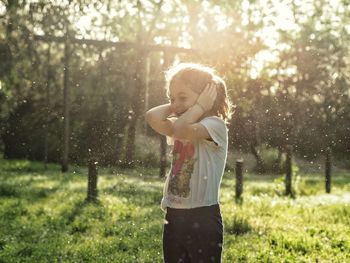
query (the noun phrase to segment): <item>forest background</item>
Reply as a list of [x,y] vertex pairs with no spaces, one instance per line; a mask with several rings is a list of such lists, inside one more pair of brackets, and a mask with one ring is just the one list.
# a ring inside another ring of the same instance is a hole
[[[350,7],[346,0],[271,1],[183,1],[179,0],[155,1],[0,1],[0,117],[1,131],[0,150],[5,158],[12,159],[22,158],[47,162],[63,163],[62,170],[68,170],[68,163],[85,164],[91,157],[101,165],[133,166],[140,165],[159,167],[160,160],[158,146],[145,148],[145,140],[161,145],[161,139],[144,124],[144,112],[151,107],[167,102],[164,89],[164,72],[171,64],[186,61],[193,61],[214,67],[226,80],[230,97],[234,105],[234,113],[229,129],[229,147],[241,153],[251,152],[257,161],[256,170],[260,172],[281,170],[286,145],[292,145],[294,154],[311,161],[321,157],[328,146],[343,168],[349,168],[350,134],[350,54]],[[264,151],[272,154],[272,160],[264,160]]]

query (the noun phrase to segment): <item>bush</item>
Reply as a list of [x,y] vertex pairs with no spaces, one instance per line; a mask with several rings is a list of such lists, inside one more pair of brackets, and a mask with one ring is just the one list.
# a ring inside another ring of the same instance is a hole
[[158,168],[160,165],[159,157],[155,154],[150,152],[144,155],[141,161],[142,162],[141,165],[148,168]]
[[255,172],[262,171],[265,173],[276,174],[281,174],[285,172],[286,168],[286,156],[276,148],[273,148],[267,145],[264,145],[260,147],[259,153],[261,158],[263,162],[263,167],[258,167],[258,165],[255,166],[254,169]]
[[[160,164],[160,142],[159,137],[157,137],[147,136],[142,134],[138,134],[136,137],[135,146],[135,157],[134,155],[135,162],[143,167],[152,168],[159,168]],[[170,163],[170,156],[169,154],[170,148],[171,147],[167,146],[167,167],[169,167]]]

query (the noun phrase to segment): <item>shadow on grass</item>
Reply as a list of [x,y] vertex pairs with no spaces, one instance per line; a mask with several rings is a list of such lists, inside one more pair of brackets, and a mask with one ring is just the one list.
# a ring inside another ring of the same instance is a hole
[[135,185],[131,182],[120,182],[112,186],[104,189],[103,188],[102,193],[114,196],[116,196],[121,199],[127,200],[127,202],[139,206],[152,206],[160,204],[163,194],[162,189],[159,187],[151,185]]
[[48,164],[46,170],[44,164],[40,162],[31,161],[27,160],[15,160],[17,159],[9,160],[5,160],[1,158],[0,159],[0,163],[2,172],[5,173],[27,174],[30,173],[38,173],[42,174],[47,172],[50,171],[60,171],[59,166],[58,164]]
[[[136,255],[140,250],[140,242],[145,246],[145,250],[150,250],[154,243],[154,235],[161,236],[161,214],[159,206],[162,195],[162,191],[158,180],[154,180],[156,185],[149,184],[142,179],[138,181],[136,176],[127,176],[123,179],[110,177],[109,187],[103,187],[103,184],[99,185],[99,197],[110,195],[122,200],[122,204],[108,205],[99,202],[95,203],[87,203],[85,199],[86,195],[87,179],[85,175],[62,174],[50,171],[42,174],[31,173],[36,169],[26,168],[19,172],[17,168],[4,173],[1,166],[0,197],[1,201],[0,210],[0,249],[0,262],[12,262],[8,260],[15,258],[19,261],[36,262],[44,262],[47,257],[56,262],[62,255],[66,260],[73,258],[72,262],[79,262],[80,252],[86,256],[86,261],[93,260],[91,255],[97,253],[103,257],[108,257],[99,252],[92,252],[86,237],[91,237],[92,242],[99,241],[98,244],[105,242],[110,254],[121,253]],[[109,237],[102,239],[97,233],[101,233],[103,237]],[[113,244],[108,242],[114,237]],[[153,177],[145,180],[153,181]],[[100,262],[110,261],[106,259]]]
[[253,228],[249,222],[247,218],[240,216],[236,215],[226,221],[225,226],[225,232],[227,232],[229,234],[238,236],[239,235],[243,235],[249,233],[253,231]]
[[35,202],[36,201],[40,201],[40,199],[46,198],[59,190],[65,182],[60,182],[58,186],[52,187],[45,187],[33,186],[30,181],[24,186],[20,184],[20,185],[13,183],[9,183],[5,181],[0,186],[0,198],[15,198],[24,199]]

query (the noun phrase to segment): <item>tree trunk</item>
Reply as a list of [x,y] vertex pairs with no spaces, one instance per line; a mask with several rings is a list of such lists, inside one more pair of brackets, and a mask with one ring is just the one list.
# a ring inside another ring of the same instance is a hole
[[253,155],[255,158],[257,162],[257,172],[260,173],[264,173],[265,171],[265,166],[263,161],[261,157],[253,144],[254,143],[250,143],[250,150]]
[[145,58],[148,54],[143,50],[138,50],[137,54],[136,52],[137,59],[135,71],[135,78],[133,94],[131,100],[131,111],[129,124],[125,158],[124,165],[128,167],[132,167],[135,165],[134,154],[135,142],[136,130],[136,126],[138,118],[142,115],[142,110],[144,109],[143,104],[142,98],[144,93],[145,85]]
[[47,74],[46,87],[45,92],[46,90],[46,117],[44,131],[44,166],[45,170],[47,170],[48,156],[48,143],[49,137],[48,139],[49,133],[49,128],[50,108],[50,92],[51,72],[50,64],[51,56],[51,43],[50,43],[48,48],[47,55]]
[[137,115],[136,117],[134,113],[134,116],[132,116],[130,122],[129,121],[128,134],[127,141],[125,158],[124,162],[124,166],[127,167],[134,167],[135,164],[134,157],[135,140],[136,134],[136,129]]
[[68,37],[68,30],[66,33],[66,40],[64,52],[64,89],[63,93],[64,99],[64,125],[63,144],[62,165],[62,172],[67,172],[68,170],[69,147],[69,129],[70,131],[69,122],[70,117],[69,114],[69,81],[69,67],[70,53]]
[[[160,178],[165,177],[167,160],[167,156],[166,155],[167,151],[167,146],[166,137],[162,135],[161,136],[160,141],[161,139],[160,148],[160,169],[159,176],[162,177]],[[169,66],[172,62],[174,58],[174,55],[169,52],[164,52],[164,62],[162,66],[163,71],[165,71]],[[161,82],[165,84],[165,81]]]
[[[148,110],[149,106],[149,82],[150,64],[150,58],[148,57],[146,58],[145,79],[145,96],[144,100],[145,104],[144,111],[145,112]],[[147,123],[144,117],[143,130],[143,132],[146,136],[147,134]]]

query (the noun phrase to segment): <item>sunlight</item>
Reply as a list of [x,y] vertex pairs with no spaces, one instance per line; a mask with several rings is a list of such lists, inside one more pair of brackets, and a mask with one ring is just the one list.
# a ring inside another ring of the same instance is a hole
[[[279,58],[279,53],[283,51],[287,50],[291,47],[286,44],[279,44],[280,39],[280,35],[279,31],[286,31],[294,35],[300,28],[296,22],[291,6],[292,5],[290,1],[282,1],[272,0],[272,6],[269,6],[267,1],[262,1],[257,5],[250,5],[248,1],[243,1],[242,6],[243,10],[246,12],[244,16],[243,23],[247,25],[250,20],[254,23],[258,23],[262,20],[265,26],[253,35],[258,38],[267,46],[267,50],[262,51],[255,55],[251,62],[250,78],[254,79],[258,78],[266,65],[271,62],[276,62]],[[248,16],[248,10],[253,10],[251,19]],[[293,74],[292,70],[288,70],[288,74]],[[260,13],[260,18],[256,13]]]
[[[297,33],[300,29],[299,22],[306,22],[309,17],[314,13],[314,6],[312,1],[303,1],[299,0],[292,2],[287,0],[283,1],[277,0],[272,0],[272,6],[268,6],[268,1],[262,1],[255,5],[251,5],[248,1],[243,1],[242,8],[245,12],[242,22],[243,25],[248,25],[248,23],[258,23],[261,19],[256,14],[256,7],[263,17],[262,19],[265,26],[259,31],[255,33],[255,36],[262,40],[264,44],[268,47],[268,50],[259,53],[251,60],[251,66],[250,77],[255,80],[261,73],[264,67],[270,62],[278,60],[279,52],[290,49],[290,46],[286,44],[279,44],[280,38],[280,30],[293,34]],[[341,22],[337,14],[345,12],[343,7],[338,0],[332,0],[330,5],[323,7],[324,14],[319,21],[316,21],[315,28],[318,31],[322,30],[324,24],[330,22],[335,29]],[[291,75],[296,73],[294,69],[286,69],[282,74]],[[332,30],[331,33],[334,37],[340,37],[340,32]],[[294,14],[292,8],[296,7],[304,12],[301,12]],[[345,29],[350,33],[350,26],[346,26]],[[251,12],[251,18],[248,17],[249,9]],[[310,36],[311,40],[314,36],[313,34]]]
[[[218,5],[214,5],[208,1],[204,1],[200,3],[201,10],[201,14],[198,19],[196,26],[199,30],[204,31],[208,31],[206,17],[208,15],[214,19],[215,23],[213,26],[217,32],[222,31],[228,28],[232,24],[233,20],[232,18],[227,16]],[[177,43],[173,43],[169,40],[163,37],[155,36],[154,40],[156,44],[161,44],[172,45],[176,44],[181,47],[187,48],[191,48],[191,33],[183,29]],[[170,2],[165,2],[161,9],[165,14],[169,13],[174,9]],[[187,8],[185,8],[184,11],[185,14],[181,20],[185,27],[189,26],[190,21],[190,17],[189,17]],[[165,23],[163,26],[161,21],[157,27],[160,28],[165,27]],[[174,23],[179,23],[175,18]],[[185,5],[182,6],[185,7]]]
[[0,3],[0,14],[1,16],[5,14],[6,10],[6,6],[1,2]]
[[90,16],[81,16],[77,23],[76,24],[77,29],[80,30],[80,31],[83,36],[87,36],[88,34],[88,32],[91,28],[91,24],[92,16],[88,15]]
[[233,22],[233,21],[232,17],[229,17],[225,14],[223,12],[220,7],[221,6],[216,5],[213,7],[208,7],[207,11],[212,10],[212,11],[216,25],[217,30],[220,31],[227,29]]
[[305,207],[313,207],[330,205],[335,204],[350,204],[350,194],[348,193],[342,193],[340,194],[323,194],[315,196],[305,196],[297,197],[299,198],[294,200],[290,199],[279,199],[275,198],[271,201],[272,206],[276,206],[278,204],[289,204],[294,206],[295,205],[302,205]]
[[173,10],[172,5],[168,2],[166,2],[162,5],[161,9],[164,13],[168,14]]
[[[93,5],[89,5],[84,8],[85,15],[79,17],[78,21],[75,24],[82,38],[105,39],[109,36],[109,40],[115,41],[119,40],[118,36],[111,35],[111,32],[107,32],[102,28],[103,26],[102,16],[108,13],[109,17],[117,16],[121,18],[127,15],[132,16],[137,15],[137,7],[129,3],[124,6],[126,7],[116,11],[113,8],[107,12],[105,4],[97,10]],[[233,24],[233,19],[225,14],[224,13],[219,5],[214,5],[209,1],[203,1],[200,5],[202,10],[202,14],[199,18],[197,26],[200,30],[207,31],[204,15],[208,14],[214,19],[215,23],[214,28],[218,31],[223,31]],[[190,43],[191,37],[190,33],[183,29],[177,43],[174,43],[163,36],[157,36],[153,39],[155,44],[170,45],[178,45],[185,48],[192,48]],[[164,14],[168,14],[172,12],[174,7],[171,1],[165,1],[160,9]],[[180,20],[184,25],[188,25],[190,23],[190,19],[188,15],[186,15]],[[157,28],[161,29],[167,25],[162,21],[158,21]],[[144,8],[148,9],[154,7],[148,2],[144,2]],[[178,23],[178,19],[169,17],[174,23]],[[185,13],[186,9],[184,9]]]
[[251,64],[250,76],[252,79],[256,79],[260,74],[261,72],[268,63],[273,62],[278,60],[278,52],[276,51],[264,50],[260,52],[252,59]]
[[[113,41],[117,41],[119,40],[118,36],[112,36],[110,30],[106,28],[103,24],[104,24],[103,19],[103,15],[108,15],[109,18],[112,18],[118,15],[122,17],[125,15],[125,10],[120,10],[118,14],[115,9],[107,10],[106,5],[100,6],[97,11],[96,7],[89,5],[84,7],[84,11],[86,14],[79,17],[79,20],[74,23],[79,32],[81,37],[87,39],[105,40],[106,39]],[[133,10],[127,10],[131,12]]]

